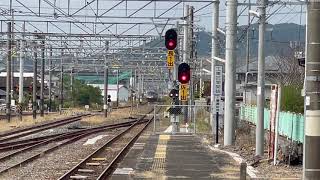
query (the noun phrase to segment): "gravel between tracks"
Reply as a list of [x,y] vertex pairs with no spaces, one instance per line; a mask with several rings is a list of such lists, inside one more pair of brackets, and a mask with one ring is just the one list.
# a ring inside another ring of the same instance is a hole
[[[103,144],[103,142],[113,137],[114,133],[120,131],[120,129],[112,131],[98,133],[79,140],[75,142],[62,147],[31,162],[26,165],[19,168],[13,169],[4,174],[0,175],[0,179],[12,180],[21,179],[35,179],[39,180],[41,179],[45,180],[50,179],[56,179],[62,175],[65,171],[71,168],[92,152]],[[106,135],[102,139],[98,140],[95,144],[91,145],[83,145],[87,140],[96,137],[100,135]]]
[[[123,130],[125,128],[120,128],[120,129],[112,131],[98,133],[93,135],[88,136],[77,141],[71,144],[64,146],[33,161],[29,163],[24,166],[10,170],[7,172],[0,175],[0,179],[12,180],[21,179],[35,179],[39,180],[44,179],[56,179],[62,175],[99,147],[106,141],[111,138],[122,129]],[[89,120],[87,119],[91,117],[84,118],[83,120],[76,123],[81,123],[74,126],[93,126],[105,124],[110,124],[120,122],[119,118],[123,122],[133,120],[131,119],[123,119],[134,116],[137,117],[141,117],[141,114],[149,112],[151,108],[149,107],[141,108],[140,106],[140,110],[133,115],[128,114],[128,108],[120,109],[116,111],[118,115],[115,115],[115,110],[110,116],[111,118],[106,119],[101,116],[99,118],[100,122]],[[44,131],[31,136],[36,137],[43,135],[48,135],[51,133],[64,132],[64,130],[70,131],[70,129],[66,128],[59,127]],[[88,139],[93,138],[100,135],[107,135],[92,145],[83,145]],[[6,153],[1,153],[0,156],[2,156]],[[128,137],[132,138],[132,135]]]

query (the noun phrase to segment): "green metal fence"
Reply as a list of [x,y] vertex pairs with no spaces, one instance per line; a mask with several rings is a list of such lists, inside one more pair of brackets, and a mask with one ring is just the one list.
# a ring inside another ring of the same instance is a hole
[[[280,113],[279,126],[279,134],[295,141],[302,142],[303,142],[304,138],[304,117],[302,114],[298,114],[289,112],[282,112]],[[256,124],[257,118],[257,107],[255,106],[243,106],[245,107],[241,107],[240,116],[242,120],[245,120],[250,122],[254,124]],[[265,108],[264,113],[264,129],[269,129],[270,117],[270,110]]]

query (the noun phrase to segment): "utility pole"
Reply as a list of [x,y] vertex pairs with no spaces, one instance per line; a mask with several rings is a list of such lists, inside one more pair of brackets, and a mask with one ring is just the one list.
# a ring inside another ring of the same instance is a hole
[[[195,55],[194,42],[194,29],[193,31],[194,25],[194,8],[192,5],[189,9],[190,26],[189,27],[190,42],[189,44],[190,48],[189,61],[193,68],[194,66],[195,68],[194,53]],[[194,82],[193,77],[194,79],[194,73],[191,73],[190,81],[189,94],[190,98],[189,102],[190,106],[189,111],[190,117],[189,115],[190,122],[192,121],[194,116],[192,107],[194,104]]]
[[32,91],[33,89],[32,101],[32,105],[33,119],[36,119],[37,117],[37,113],[36,115],[37,111],[37,43],[38,42],[34,41],[34,53],[33,70],[33,86]]
[[52,46],[50,46],[50,50],[49,61],[49,83],[48,88],[49,94],[48,92],[49,96],[49,112],[53,111],[52,110],[52,96],[51,98],[52,94],[51,95],[52,91],[52,59],[53,55]]
[[[213,0],[213,5],[212,24],[212,44],[211,63],[211,96],[210,101],[211,109],[210,120],[212,127],[212,133],[216,132],[218,131],[214,131],[214,127],[218,127],[216,126],[214,126],[215,114],[216,103],[215,90],[215,83],[216,85],[215,78],[215,69],[216,61],[214,58],[214,57],[218,57],[219,53],[218,50],[219,46],[218,37],[218,29],[217,31],[219,24],[219,0]],[[217,135],[218,134],[214,135],[217,136]]]
[[[188,63],[189,63],[190,57],[190,50],[191,50],[189,45],[190,39],[189,40],[190,34],[190,9],[189,5],[186,5],[185,14],[184,16],[185,20],[184,32],[183,47],[183,62]],[[184,118],[184,124],[187,124],[188,120],[188,106],[184,106],[186,107],[183,107],[184,115],[183,120]],[[183,105],[187,105],[189,103],[185,102],[180,103]]]
[[41,78],[40,95],[40,116],[43,117],[44,117],[44,81],[45,65],[45,42],[44,40],[45,36],[40,36],[38,37],[42,39],[41,42]]
[[224,145],[226,146],[234,144],[235,122],[235,93],[236,89],[235,86],[236,82],[235,81],[236,71],[235,67],[236,63],[236,48],[237,26],[237,0],[227,0],[226,5],[227,3],[227,8],[226,15],[227,13],[226,24],[226,53],[225,76],[225,104],[224,127]]
[[70,86],[71,94],[72,104],[74,108],[74,90],[73,85],[74,77],[73,73],[74,69],[72,66],[70,74]]
[[259,156],[263,156],[264,152],[264,117],[265,95],[265,61],[264,46],[264,42],[266,18],[266,8],[267,0],[262,0],[257,2],[259,3],[258,10],[259,15],[260,13],[259,26],[259,34],[258,55],[258,74],[257,95],[257,112],[258,116],[257,116],[256,137],[256,155]]
[[[20,60],[19,64],[20,62],[20,67],[19,74],[20,72],[19,79],[19,104],[21,105],[23,103],[23,99],[24,95],[23,96],[24,80],[24,76],[23,78],[24,70],[24,64],[25,52],[25,48],[24,35],[22,35],[23,40],[20,41],[20,51],[19,56]],[[25,24],[23,24],[23,33],[25,30]]]
[[[108,72],[107,61],[107,57],[108,56],[104,55],[105,60],[104,65],[105,66],[104,69],[104,95],[103,100],[104,104],[103,108],[104,114],[105,119],[107,117],[108,109],[108,103],[107,101],[108,97],[107,99],[108,93]],[[105,54],[107,54],[109,49],[109,41],[106,41],[105,44]]]
[[7,25],[7,69],[6,86],[6,114],[8,122],[10,122],[11,118],[11,70],[12,46],[12,42],[11,25],[12,25],[11,22],[8,22]]
[[116,73],[117,79],[116,77],[117,83],[117,102],[116,100],[117,104],[117,109],[119,106],[119,71],[117,68]]
[[104,111],[104,117],[107,117],[108,109],[108,103],[107,101],[108,97],[107,99],[108,93],[108,67],[105,67],[104,70],[104,109],[103,107]]
[[138,99],[137,107],[137,109],[140,102],[140,98],[141,94],[140,96],[141,90],[140,91],[141,83],[141,71],[139,71],[137,75],[137,97],[138,95],[137,101]]
[[309,0],[307,7],[307,37],[306,41],[307,45],[306,54],[306,71],[305,90],[306,88],[305,106],[306,110],[305,115],[305,123],[304,160],[303,179],[308,180],[314,180],[319,179],[320,175],[320,120],[320,102],[319,80],[320,72],[320,53],[319,55],[320,49],[320,33],[319,35],[320,27],[319,23],[320,19],[320,2],[316,0]]
[[188,51],[189,53],[188,42],[189,38],[188,37],[189,33],[188,35],[189,19],[189,13],[188,15],[189,9],[189,5],[186,5],[185,13],[184,17],[185,15],[185,22],[184,29],[183,33],[184,31],[183,40],[183,62],[188,62]]
[[59,110],[60,114],[62,113],[63,103],[63,87],[64,89],[63,82],[63,58],[64,52],[62,48],[61,50],[61,65],[60,80],[60,105]]
[[[248,5],[248,23],[246,35],[246,75],[249,71],[250,55],[250,31],[251,21],[250,23],[251,19],[250,13],[251,7],[251,0],[249,0]],[[245,79],[244,89],[243,98],[243,103],[246,104],[247,104],[246,100],[247,98],[246,94],[247,84],[247,79]]]

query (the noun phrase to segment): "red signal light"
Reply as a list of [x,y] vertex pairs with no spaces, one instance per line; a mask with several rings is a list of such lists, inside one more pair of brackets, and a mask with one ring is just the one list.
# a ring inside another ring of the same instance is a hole
[[174,29],[170,29],[166,32],[165,37],[165,44],[167,49],[170,50],[174,50],[176,48],[177,44],[177,33]]
[[179,65],[178,70],[178,79],[181,84],[187,84],[190,80],[190,67],[187,63],[183,63]]
[[187,80],[187,76],[185,75],[184,75],[180,78],[184,81],[186,81]]

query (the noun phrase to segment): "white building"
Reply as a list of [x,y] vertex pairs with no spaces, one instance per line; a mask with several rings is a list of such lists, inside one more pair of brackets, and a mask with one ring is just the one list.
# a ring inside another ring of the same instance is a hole
[[[129,90],[123,85],[119,85],[119,102],[128,101],[129,95]],[[117,101],[117,85],[111,84],[109,84],[108,87],[108,95],[111,95],[111,101],[113,102]],[[92,86],[94,87],[98,87],[101,91],[103,97],[104,95],[104,84],[87,84]]]

